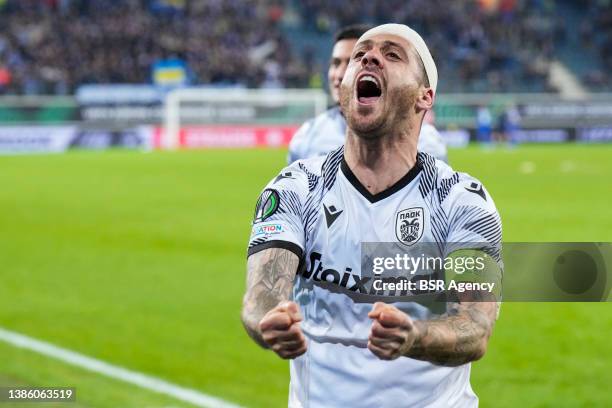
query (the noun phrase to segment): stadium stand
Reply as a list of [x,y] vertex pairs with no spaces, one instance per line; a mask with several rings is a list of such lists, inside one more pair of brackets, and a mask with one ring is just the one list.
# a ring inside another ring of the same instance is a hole
[[251,87],[319,87],[323,78],[333,32],[342,25],[358,22],[368,23],[401,22],[413,26],[427,37],[441,74],[440,90],[444,92],[531,92],[552,91],[547,80],[551,59],[559,59],[592,89],[609,89],[612,80],[609,73],[612,63],[612,13],[609,0],[570,1],[512,0],[447,1],[441,0],[355,0],[349,8],[342,0],[258,0],[246,2],[235,0],[197,1],[171,0],[0,0],[0,94],[70,94],[83,83],[146,83],[151,81],[153,63],[171,57],[180,58],[188,68],[188,79],[191,84],[237,85]]
[[546,90],[546,79],[549,62],[557,47],[564,44],[567,28],[557,16],[555,2],[506,0],[498,2],[494,8],[491,1],[469,1],[419,0],[412,1],[360,0],[351,8],[344,7],[344,1],[307,0],[300,2],[305,20],[314,22],[309,29],[327,32],[347,23],[356,21],[373,23],[398,22],[413,26],[427,38],[429,46],[441,72],[440,90],[445,91],[486,91],[491,92],[512,90],[533,92]]
[[590,56],[589,61],[574,55],[573,61],[577,64],[583,63],[580,70],[585,83],[593,90],[606,91],[612,91],[612,76],[610,73],[612,70],[612,1],[608,0],[589,0],[582,2],[575,1],[576,7],[586,11],[585,16],[580,23],[579,28],[580,41],[575,49],[580,51],[581,54],[586,54]]
[[[36,0],[5,1],[0,13],[0,65],[6,72],[0,71],[0,85],[5,93],[37,94],[42,93],[71,93],[77,85],[84,83],[141,83],[150,81],[152,64],[159,59],[176,56],[185,60],[194,83],[240,84],[251,87],[266,86],[306,86],[307,74],[291,56],[288,44],[284,41],[277,28],[284,8],[270,1],[225,1],[187,2],[172,2],[176,7],[165,6],[159,1],[135,1],[107,0],[97,1],[75,0],[40,1]],[[2,86],[2,76],[9,77]]]

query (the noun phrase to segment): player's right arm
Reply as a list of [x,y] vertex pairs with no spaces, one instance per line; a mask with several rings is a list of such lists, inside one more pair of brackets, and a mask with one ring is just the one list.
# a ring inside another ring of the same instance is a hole
[[270,248],[253,254],[248,258],[247,269],[247,289],[244,297],[242,313],[242,321],[249,336],[262,347],[271,349],[283,358],[294,358],[306,352],[306,340],[300,328],[301,317],[297,304],[289,301],[294,278],[299,264],[299,258],[291,251],[281,248]]
[[297,165],[288,167],[269,182],[257,201],[248,250],[246,291],[243,302],[242,321],[247,332],[260,346],[271,349],[283,358],[294,358],[304,353],[306,349],[306,341],[299,324],[302,319],[297,303],[291,301],[293,285],[304,250],[305,236],[302,218],[302,205],[308,192],[308,178]]

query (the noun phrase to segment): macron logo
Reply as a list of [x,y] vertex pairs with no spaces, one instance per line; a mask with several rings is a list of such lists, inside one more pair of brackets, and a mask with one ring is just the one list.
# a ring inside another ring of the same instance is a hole
[[483,189],[482,184],[476,183],[477,182],[472,182],[470,186],[464,188],[468,191],[476,194],[483,198],[486,202],[487,201],[486,196]]
[[286,172],[278,175],[274,180],[273,184],[277,183],[278,182],[283,179],[294,179],[296,178],[292,176],[292,172]]
[[326,221],[328,228],[331,226],[340,215],[343,211],[344,210],[337,210],[335,206],[333,205],[332,205],[328,207],[324,205],[323,204],[326,220]]

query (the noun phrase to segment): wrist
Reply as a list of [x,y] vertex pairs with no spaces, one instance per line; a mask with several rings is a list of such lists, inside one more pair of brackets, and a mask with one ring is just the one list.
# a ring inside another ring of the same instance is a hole
[[407,357],[413,357],[418,354],[418,350],[422,349],[423,340],[426,335],[427,331],[427,322],[419,320],[414,320],[412,326],[412,338],[413,340],[410,345],[406,349],[403,355]]

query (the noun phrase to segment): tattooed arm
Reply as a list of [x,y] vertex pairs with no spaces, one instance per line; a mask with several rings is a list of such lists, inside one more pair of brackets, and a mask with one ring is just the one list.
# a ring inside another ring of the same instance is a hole
[[456,366],[480,359],[485,354],[488,342],[495,322],[497,306],[495,302],[464,302],[451,304],[449,312],[437,319],[419,321],[413,320],[406,314],[395,307],[384,303],[376,303],[368,316],[374,320],[372,326],[368,344],[368,348],[381,359],[389,360],[404,356],[446,366]]
[[[499,292],[475,291],[466,291],[461,293],[456,293],[457,301],[448,304],[446,313],[437,318],[426,320],[412,320],[410,316],[391,305],[376,303],[369,315],[373,320],[368,344],[368,348],[381,359],[393,359],[404,356],[446,366],[456,366],[480,359],[484,356],[497,317]],[[461,257],[480,257],[485,266],[480,272],[464,271],[459,274],[452,275],[452,271],[447,271],[447,278],[460,279],[467,282],[494,282],[497,288],[501,287],[502,270],[494,259],[478,250],[462,250],[449,255]]]
[[283,358],[294,358],[304,353],[306,349],[305,338],[300,328],[301,315],[297,304],[289,300],[293,283],[299,262],[297,255],[287,249],[271,248],[253,254],[248,258],[247,273],[247,289],[243,300],[242,321],[245,328],[250,337],[261,346],[265,348],[270,348]]
[[491,333],[495,322],[497,306],[495,302],[467,302],[463,303],[454,303],[449,307],[449,312],[438,319],[414,322],[417,335],[414,343],[405,355],[412,358],[429,361],[435,364],[449,366],[456,366],[480,359],[484,356]]

